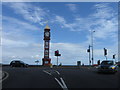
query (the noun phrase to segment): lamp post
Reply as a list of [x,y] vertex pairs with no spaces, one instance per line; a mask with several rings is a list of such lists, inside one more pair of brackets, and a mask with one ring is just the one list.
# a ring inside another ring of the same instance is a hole
[[92,66],[94,64],[94,60],[93,49],[93,33],[96,31],[91,30],[91,42],[92,54],[91,61],[92,59]]

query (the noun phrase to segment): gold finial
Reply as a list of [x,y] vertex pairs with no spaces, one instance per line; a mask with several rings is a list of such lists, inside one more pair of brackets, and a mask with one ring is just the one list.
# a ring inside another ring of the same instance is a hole
[[48,25],[48,21],[46,21],[46,25],[45,29],[50,29],[50,27]]

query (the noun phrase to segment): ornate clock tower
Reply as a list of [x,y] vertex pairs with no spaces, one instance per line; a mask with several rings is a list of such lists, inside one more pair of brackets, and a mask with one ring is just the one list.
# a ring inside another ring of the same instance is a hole
[[42,65],[47,66],[50,64],[51,59],[49,57],[49,53],[50,39],[50,29],[48,25],[47,24],[44,30],[44,58],[41,60],[43,61]]

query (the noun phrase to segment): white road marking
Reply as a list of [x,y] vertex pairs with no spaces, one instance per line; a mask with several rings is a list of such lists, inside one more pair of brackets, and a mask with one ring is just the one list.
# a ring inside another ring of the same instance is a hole
[[42,71],[50,75],[52,74],[44,70]]
[[68,88],[67,87],[63,79],[64,78],[60,78],[63,84],[64,88]]
[[[56,77],[54,78],[61,87],[63,90],[68,90],[68,89],[63,79],[62,78],[61,76],[59,81]],[[42,71],[50,75],[51,75],[53,74],[45,70]],[[59,72],[55,70],[55,72],[59,75],[61,74]],[[61,82],[60,83],[60,81],[61,81]]]
[[68,89],[65,83],[61,77],[60,80],[62,81],[62,85],[61,83],[56,77],[55,79],[62,88],[64,90],[68,90]]
[[61,83],[56,77],[55,79],[62,88],[64,88],[64,87]]
[[8,73],[4,71],[4,72],[6,75],[6,77],[0,80],[0,84],[1,83],[9,77],[9,74]]
[[60,74],[57,70],[56,72],[60,75]]

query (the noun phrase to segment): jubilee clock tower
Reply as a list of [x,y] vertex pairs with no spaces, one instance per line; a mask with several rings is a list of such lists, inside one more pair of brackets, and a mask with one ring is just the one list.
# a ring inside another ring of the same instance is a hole
[[50,40],[50,29],[48,25],[47,24],[44,30],[44,58],[42,60],[43,64],[42,62],[42,65],[46,66],[50,65],[51,59],[49,58],[49,54]]

